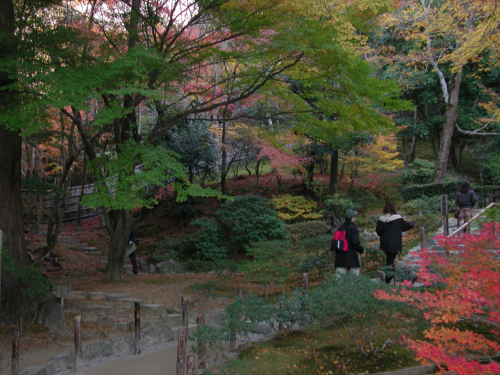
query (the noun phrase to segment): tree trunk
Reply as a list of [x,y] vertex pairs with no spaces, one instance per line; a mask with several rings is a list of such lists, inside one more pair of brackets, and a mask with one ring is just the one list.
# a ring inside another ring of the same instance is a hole
[[453,143],[450,146],[449,163],[449,165],[453,166],[456,170],[457,166],[457,160],[455,146]]
[[[36,234],[40,234],[40,225],[43,212],[43,194],[39,191],[35,191],[36,207],[36,216],[33,224],[31,228],[30,233]],[[32,175],[41,180],[41,160],[43,153],[40,148],[40,145],[36,144],[33,148],[34,152],[34,161],[32,171]]]
[[108,261],[105,273],[105,280],[122,280],[124,275],[123,274],[126,248],[128,243],[132,222],[132,218],[131,211],[127,210],[113,210],[110,214],[112,221],[110,224],[112,229],[111,239],[110,239],[108,255]]
[[457,168],[460,172],[462,169],[462,165],[463,155],[467,146],[467,141],[463,138],[462,137],[459,147],[458,162],[458,166]]
[[259,169],[261,161],[259,158],[256,163],[255,171],[256,179],[256,188],[260,187],[259,186],[259,175],[260,177]]
[[[5,124],[0,123],[0,228],[3,232],[3,240],[2,253],[4,270],[8,268],[5,261],[7,253],[16,268],[29,267],[29,260],[25,250],[24,228],[22,214],[21,178],[22,146],[22,139],[17,131],[6,130]],[[9,272],[1,272],[1,301],[0,322],[4,324],[18,324],[21,318],[29,314],[29,299],[21,292],[22,284],[17,275]],[[0,49],[0,61],[7,61],[16,53],[17,43],[15,36],[13,0],[0,1],[0,32],[4,35]],[[6,113],[14,111],[18,104],[17,93],[3,88],[14,83],[10,77],[10,73],[4,69],[0,71],[0,111]]]
[[82,211],[81,202],[83,198],[86,180],[86,154],[84,151],[83,160],[83,172],[81,188],[80,194],[78,202],[77,211],[76,225],[79,229],[81,226],[81,217]]
[[332,195],[338,192],[338,166],[339,162],[338,155],[338,150],[334,150],[331,155],[330,173],[329,194]]
[[434,159],[437,160],[438,154],[437,150],[436,149],[436,143],[434,139],[434,136],[431,136],[431,143],[434,156]]
[[416,150],[417,136],[414,135],[412,138],[411,148],[410,150],[409,163],[411,163],[415,160],[416,156]]
[[452,74],[448,82],[449,98],[446,104],[445,115],[445,122],[443,128],[442,136],[438,158],[436,165],[436,170],[434,180],[434,182],[441,182],[446,174],[450,152],[450,149],[456,121],[459,94],[462,77],[462,68],[457,72]]
[[223,109],[222,120],[222,129],[221,142],[222,146],[221,165],[221,190],[222,194],[227,195],[227,173],[229,168],[227,166],[227,150],[226,146],[227,138],[227,129],[226,120],[227,106]]
[[306,171],[306,184],[307,190],[311,190],[312,188],[314,174],[315,162],[315,155],[313,151],[310,155],[311,160],[308,165]]
[[404,167],[405,171],[407,169],[408,161],[408,160],[406,152],[406,144],[404,135],[401,136],[402,154],[404,163]]

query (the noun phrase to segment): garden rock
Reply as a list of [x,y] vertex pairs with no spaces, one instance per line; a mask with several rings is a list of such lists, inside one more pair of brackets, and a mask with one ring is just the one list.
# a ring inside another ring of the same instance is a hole
[[51,331],[66,335],[64,310],[61,305],[50,301],[46,301],[41,303],[38,307],[37,318],[37,322],[47,328]]
[[176,274],[183,273],[187,272],[183,264],[174,260],[170,260],[156,264],[154,268],[154,273],[157,274]]
[[380,270],[376,270],[373,274],[373,279],[379,279],[381,281],[385,281],[386,273]]
[[270,324],[266,322],[260,322],[256,324],[255,324],[253,332],[259,334],[268,334],[268,333],[272,332],[272,328]]
[[149,273],[150,271],[150,267],[144,259],[141,258],[137,259],[137,261],[139,270],[145,273]]
[[362,234],[364,241],[371,242],[371,241],[375,241],[379,240],[379,236],[375,233],[377,232],[370,232],[366,230],[364,230],[364,232]]

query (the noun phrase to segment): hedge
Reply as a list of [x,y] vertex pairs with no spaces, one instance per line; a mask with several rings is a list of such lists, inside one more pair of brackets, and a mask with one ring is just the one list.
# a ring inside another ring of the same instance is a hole
[[401,193],[405,201],[408,201],[420,198],[426,197],[430,197],[438,195],[448,194],[449,198],[454,198],[455,195],[462,181],[457,180],[451,181],[438,183],[422,184],[410,185],[406,186],[401,189]]
[[[439,195],[448,194],[448,199],[453,200],[458,189],[462,181],[460,180],[456,180],[441,183],[419,184],[405,186],[401,189],[401,193],[405,201],[408,201],[420,198],[430,197]],[[487,196],[492,196],[495,201],[499,201],[500,186],[496,185],[476,185],[472,184],[471,188],[475,191],[478,196],[480,202],[483,202]]]

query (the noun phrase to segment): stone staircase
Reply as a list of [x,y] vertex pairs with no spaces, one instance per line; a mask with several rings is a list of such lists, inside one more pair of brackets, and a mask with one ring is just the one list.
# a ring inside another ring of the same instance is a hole
[[101,265],[105,268],[107,261],[107,255],[103,252],[94,247],[89,246],[85,243],[80,241],[79,239],[72,235],[69,235],[64,232],[62,232],[58,240],[59,243],[69,245],[74,247],[85,254],[94,258],[101,263]]

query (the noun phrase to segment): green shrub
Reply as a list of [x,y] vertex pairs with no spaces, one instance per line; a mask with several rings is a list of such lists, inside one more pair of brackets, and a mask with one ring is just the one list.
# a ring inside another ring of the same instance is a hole
[[162,239],[155,244],[155,249],[151,252],[148,253],[147,260],[149,264],[156,264],[170,260],[176,260],[179,251],[181,246],[181,241],[173,239],[168,236],[164,236]]
[[298,265],[297,269],[299,273],[310,273],[316,270],[321,276],[328,272],[332,271],[333,265],[333,259],[332,255],[328,249],[320,254],[309,256],[302,260],[302,262]]
[[357,202],[351,198],[351,197],[338,194],[333,195],[333,196],[328,198],[325,202],[326,206],[328,206],[332,204],[341,208],[342,213],[344,213],[347,209],[351,209],[358,210],[362,207],[359,202]]
[[224,241],[229,244],[235,250],[244,250],[244,247],[252,242],[264,241],[274,239],[285,238],[284,225],[283,221],[278,218],[276,213],[272,207],[271,200],[252,195],[235,197],[233,201],[228,201],[223,204],[217,213],[217,216],[223,237]]
[[4,274],[6,278],[15,279],[20,283],[19,292],[32,301],[41,300],[45,299],[46,293],[52,291],[53,285],[51,281],[45,277],[40,269],[32,267],[31,265],[20,268],[17,267],[12,258],[10,252],[5,249],[1,252],[2,260],[2,277]]
[[320,236],[328,232],[330,228],[322,221],[317,220],[313,221],[309,221],[295,224],[288,225],[284,228],[289,237],[294,241],[300,241],[307,238]]
[[413,162],[408,165],[407,169],[404,170],[402,175],[399,180],[401,184],[405,185],[412,184],[426,184],[432,182],[432,178],[434,174],[435,168],[435,163],[422,159],[416,158]]
[[434,197],[420,198],[411,200],[401,205],[399,211],[400,211],[407,215],[417,215],[420,211],[424,214],[436,214],[440,213],[441,209],[441,196],[432,196]]
[[312,200],[308,200],[303,196],[297,196],[286,194],[284,195],[272,198],[272,200],[274,209],[278,212],[278,217],[288,223],[293,223],[308,220],[314,220],[322,217],[321,214],[314,212],[317,208],[317,203]]
[[304,253],[310,253],[314,252],[318,253],[327,250],[329,251],[331,239],[332,239],[332,235],[328,234],[327,235],[317,236],[309,238],[304,239],[297,244],[298,247],[301,248]]
[[255,260],[262,261],[266,261],[278,259],[284,255],[290,252],[292,245],[289,241],[285,240],[274,240],[272,241],[268,241],[256,242],[252,243],[246,247],[246,251],[248,255],[252,256]]
[[219,233],[219,228],[216,221],[213,219],[204,217],[194,220],[189,224],[199,229],[198,232],[194,235],[185,239],[184,243],[186,247],[190,247],[196,249],[196,256],[203,260],[208,261],[226,259],[227,257],[227,252],[226,247],[220,244]]
[[462,181],[454,180],[455,181],[450,181],[438,183],[433,183],[417,185],[412,185],[406,186],[401,189],[401,193],[405,201],[409,201],[415,199],[426,197],[430,197],[439,195],[448,194],[449,198],[454,197]]
[[[368,356],[374,355],[386,348],[387,343],[391,342],[395,343],[402,339],[403,332],[399,320],[408,316],[413,310],[399,302],[379,300],[372,294],[378,290],[390,288],[384,283],[376,284],[365,278],[348,273],[340,276],[335,275],[329,280],[321,285],[315,290],[309,293],[309,298],[300,302],[305,304],[305,310],[309,321],[327,325],[333,324],[339,336],[343,338],[350,350]],[[382,330],[387,335],[385,339],[380,341]]]

